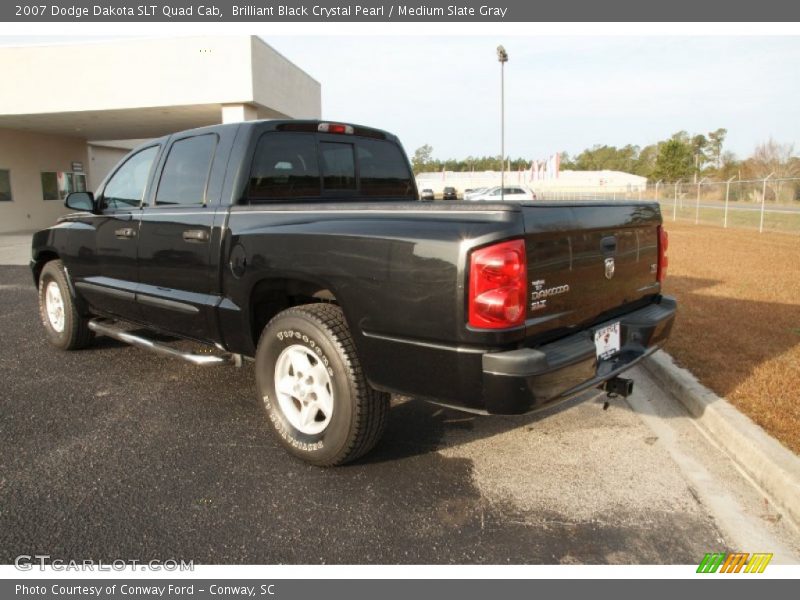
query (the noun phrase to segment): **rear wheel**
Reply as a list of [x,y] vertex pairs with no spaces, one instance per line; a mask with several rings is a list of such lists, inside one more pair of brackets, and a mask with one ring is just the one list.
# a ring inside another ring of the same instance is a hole
[[334,466],[354,460],[371,450],[383,433],[388,419],[389,395],[372,389],[364,377],[352,338],[339,306],[319,303],[291,308],[280,313],[268,323],[261,336],[256,356],[256,375],[258,391],[270,423],[282,444],[292,454],[310,463],[321,466]]
[[49,261],[43,268],[39,280],[39,306],[40,318],[49,341],[55,346],[64,350],[71,350],[85,347],[92,341],[94,334],[88,327],[88,321],[79,314],[74,299],[71,294],[66,272],[62,262],[58,260]]

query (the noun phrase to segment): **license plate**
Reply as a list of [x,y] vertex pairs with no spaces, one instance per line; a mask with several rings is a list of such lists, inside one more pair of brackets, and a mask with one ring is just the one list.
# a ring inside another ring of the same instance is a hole
[[601,360],[609,358],[620,351],[620,323],[616,322],[612,324],[595,331],[594,338],[597,358]]

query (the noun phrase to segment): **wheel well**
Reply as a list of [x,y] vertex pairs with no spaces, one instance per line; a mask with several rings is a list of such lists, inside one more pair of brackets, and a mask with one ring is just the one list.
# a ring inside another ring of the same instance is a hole
[[45,265],[49,262],[60,258],[55,252],[51,251],[42,251],[37,255],[34,269],[33,273],[35,282],[37,286],[38,286],[41,273]]
[[271,279],[258,282],[254,287],[250,296],[250,312],[251,334],[254,346],[256,346],[263,329],[274,316],[285,309],[295,306],[320,302],[337,303],[336,299],[332,291],[321,285],[306,281],[290,279]]

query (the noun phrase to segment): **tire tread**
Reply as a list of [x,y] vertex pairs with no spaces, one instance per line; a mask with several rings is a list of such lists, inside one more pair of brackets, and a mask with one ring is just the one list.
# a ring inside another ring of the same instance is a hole
[[329,303],[315,303],[288,308],[274,318],[294,316],[311,320],[319,327],[327,332],[332,343],[336,346],[355,387],[351,392],[356,397],[354,416],[355,424],[348,445],[331,460],[324,462],[313,462],[319,466],[337,466],[356,460],[370,451],[377,443],[385,431],[388,421],[390,402],[389,394],[373,389],[368,383],[362,369],[351,333],[340,306]]
[[[75,350],[84,348],[91,344],[94,338],[94,332],[88,328],[87,320],[78,313],[74,297],[71,295],[68,275],[62,261],[57,259],[45,264],[40,275],[40,284],[48,276],[57,282],[62,289],[62,296],[64,300],[67,321],[68,335],[64,343],[58,345],[65,350]],[[44,307],[40,305],[40,316],[44,326],[48,327],[47,318],[44,312]],[[41,288],[39,292],[41,302]]]

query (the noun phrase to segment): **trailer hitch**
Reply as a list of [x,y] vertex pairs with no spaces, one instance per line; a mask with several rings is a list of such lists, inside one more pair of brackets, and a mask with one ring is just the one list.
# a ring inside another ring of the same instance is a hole
[[634,381],[630,379],[619,377],[615,377],[606,381],[602,385],[602,389],[610,397],[616,397],[620,396],[624,398],[632,394]]

